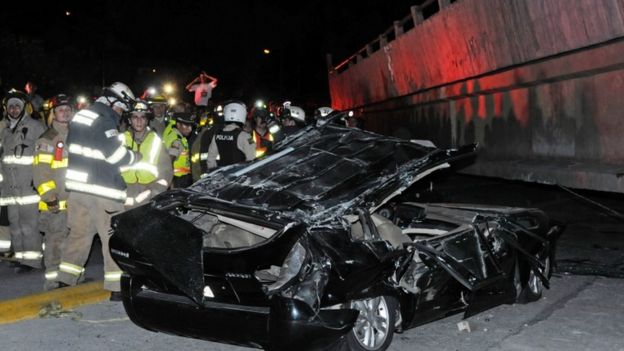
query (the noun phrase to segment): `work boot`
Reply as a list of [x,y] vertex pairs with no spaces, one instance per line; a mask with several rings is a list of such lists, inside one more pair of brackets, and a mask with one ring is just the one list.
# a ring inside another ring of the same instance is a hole
[[44,290],[47,291],[58,289],[70,286],[70,285],[67,284],[62,282],[56,281],[46,281],[46,283],[44,285]]
[[117,302],[122,301],[122,297],[121,292],[117,292],[113,291],[115,292],[111,292],[110,301]]

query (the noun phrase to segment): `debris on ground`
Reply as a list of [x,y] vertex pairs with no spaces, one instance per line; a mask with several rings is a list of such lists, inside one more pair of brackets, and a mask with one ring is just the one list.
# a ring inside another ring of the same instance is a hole
[[77,311],[69,310],[63,310],[62,305],[57,301],[53,301],[47,304],[46,304],[40,309],[38,314],[40,318],[69,318],[75,321],[82,319],[82,313]]
[[465,331],[469,333],[471,332],[471,327],[469,322],[464,320],[465,321],[461,321],[457,324],[459,332]]

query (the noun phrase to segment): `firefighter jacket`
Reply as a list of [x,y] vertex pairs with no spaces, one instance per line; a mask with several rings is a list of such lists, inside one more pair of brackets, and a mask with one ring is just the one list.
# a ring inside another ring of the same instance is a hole
[[191,147],[191,171],[194,182],[200,179],[202,174],[208,173],[207,161],[208,157],[208,150],[214,134],[214,130],[219,127],[212,126],[204,129],[197,136]]
[[164,142],[170,156],[174,158],[173,165],[173,172],[175,177],[180,177],[188,175],[191,173],[191,169],[189,153],[190,153],[188,142],[187,140],[175,126],[175,123],[170,123],[164,131]]
[[270,150],[273,144],[274,139],[272,134],[268,130],[263,134],[258,133],[255,129],[252,132],[253,139],[256,145],[256,151],[255,156],[256,158],[264,156],[265,153]]
[[0,205],[27,205],[39,203],[39,198],[33,186],[33,166],[35,151],[35,145],[37,140],[45,130],[42,123],[33,119],[26,113],[25,113],[12,128],[8,122],[0,132],[0,142],[2,146],[2,158],[3,190]]
[[138,199],[133,200],[138,203],[166,190],[169,186],[173,175],[172,166],[162,140],[154,130],[147,129],[140,138],[130,128],[124,134],[126,146],[132,150],[141,154],[141,160],[133,165],[121,167],[123,180],[129,185],[133,184],[137,185],[140,190],[137,195]]
[[33,175],[34,185],[41,198],[39,205],[39,211],[48,211],[48,203],[58,201],[59,210],[66,210],[66,201],[69,195],[65,190],[65,178],[68,162],[68,154],[66,142],[68,130],[68,126],[53,122],[51,127],[37,140],[33,166]]
[[118,115],[108,106],[100,102],[96,102],[88,108],[80,111],[72,118],[69,127],[69,133],[67,141],[69,154],[68,161],[68,168],[66,174],[66,190],[85,193],[122,202],[126,200],[126,185],[120,173],[120,167],[135,163],[135,154],[126,148],[123,135],[118,133],[117,127]]
[[209,169],[225,166],[244,161],[250,161],[255,158],[256,146],[251,135],[247,132],[243,131],[239,126],[234,123],[230,123],[216,130],[209,146],[207,164]]

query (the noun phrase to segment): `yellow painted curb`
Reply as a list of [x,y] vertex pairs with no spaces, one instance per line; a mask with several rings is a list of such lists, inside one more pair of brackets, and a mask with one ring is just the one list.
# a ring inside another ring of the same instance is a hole
[[0,324],[5,324],[28,319],[37,318],[41,309],[45,306],[53,302],[59,303],[62,309],[66,310],[83,305],[96,303],[110,298],[110,291],[102,289],[103,281],[98,281],[54,290],[1,302],[0,303]]

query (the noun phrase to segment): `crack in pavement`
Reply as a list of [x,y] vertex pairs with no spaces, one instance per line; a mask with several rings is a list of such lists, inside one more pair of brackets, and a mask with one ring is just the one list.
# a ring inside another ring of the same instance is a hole
[[576,290],[562,297],[554,303],[548,306],[532,318],[518,327],[511,330],[511,332],[506,335],[501,339],[487,347],[485,351],[501,349],[502,344],[509,338],[519,334],[527,327],[532,326],[542,321],[547,319],[558,310],[562,309],[571,300],[577,297],[595,283],[600,277],[593,277],[593,278],[584,283]]

